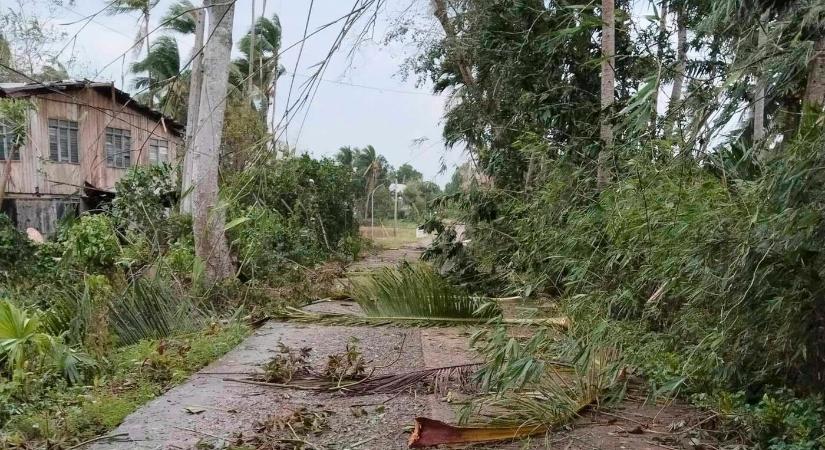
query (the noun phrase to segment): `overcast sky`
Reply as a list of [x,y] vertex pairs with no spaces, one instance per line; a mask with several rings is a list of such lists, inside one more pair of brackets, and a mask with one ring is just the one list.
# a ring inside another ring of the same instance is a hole
[[[347,57],[354,41],[350,38],[334,58],[314,99],[302,128],[303,112],[291,123],[287,136],[290,144],[314,156],[332,155],[342,145],[361,146],[371,144],[396,167],[408,162],[424,173],[425,177],[443,185],[464,156],[459,149],[446,150],[441,137],[441,126],[445,97],[432,95],[428,87],[416,88],[414,80],[403,81],[399,73],[400,66],[415,50],[398,44],[386,45],[382,43],[393,19],[412,2],[426,9],[427,2],[411,0],[390,0],[375,32],[373,41],[359,46],[351,59]],[[100,10],[107,2],[103,0],[77,0],[73,6],[58,7],[51,12],[51,24],[68,34],[66,56],[73,55],[77,61],[72,70],[72,75],[112,81],[129,91],[128,64],[136,58],[128,51],[138,30],[138,14],[117,16],[99,15],[81,30],[84,22],[68,25]],[[280,114],[286,102],[293,73],[295,78],[292,97],[294,101],[299,86],[313,70],[312,66],[323,59],[341,26],[334,26],[314,36],[305,44],[300,62],[295,69],[299,46],[287,51],[281,59],[288,72],[279,81],[277,103]],[[278,14],[282,25],[284,47],[300,41],[307,19],[310,0],[266,0],[266,15]],[[309,32],[344,15],[352,8],[352,0],[315,0],[309,23]],[[251,25],[251,0],[237,0],[235,16],[235,42]],[[152,29],[173,0],[161,0],[153,10]],[[177,37],[183,59],[188,62],[192,39]],[[257,14],[261,14],[263,0],[256,0]],[[438,174],[443,162],[447,167],[446,173]]]

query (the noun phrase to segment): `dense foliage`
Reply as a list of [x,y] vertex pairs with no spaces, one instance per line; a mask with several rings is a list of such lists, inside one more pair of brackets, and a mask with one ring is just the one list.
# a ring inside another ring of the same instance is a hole
[[[825,10],[820,2],[661,2],[648,20],[637,16],[632,5],[617,1],[615,105],[602,112],[599,100],[602,19],[599,4],[575,5],[559,2],[489,0],[477,2],[450,1],[442,24],[446,38],[420,42],[422,52],[407,66],[453,97],[447,106],[444,134],[447,142],[466,145],[472,157],[471,169],[457,172],[440,204],[466,224],[470,247],[458,242],[456,230],[433,221],[430,228],[445,228],[427,255],[452,279],[478,291],[500,290],[553,300],[574,320],[573,338],[587,340],[598,330],[612,346],[622,347],[626,360],[651,382],[654,394],[693,393],[718,400],[732,391],[740,403],[730,413],[754,417],[742,439],[763,448],[822,448],[825,443],[813,429],[822,422],[821,396],[825,365],[825,310],[821,299],[823,252],[822,163],[825,156],[821,86],[825,79]],[[549,342],[524,344],[524,354],[541,362],[557,356]],[[598,153],[610,150],[608,183],[597,183]],[[604,116],[614,134],[612,148],[596,132]],[[780,411],[799,415],[797,433],[792,422],[772,419]],[[516,342],[504,338],[498,351],[511,351]],[[516,372],[514,360],[500,362]]]

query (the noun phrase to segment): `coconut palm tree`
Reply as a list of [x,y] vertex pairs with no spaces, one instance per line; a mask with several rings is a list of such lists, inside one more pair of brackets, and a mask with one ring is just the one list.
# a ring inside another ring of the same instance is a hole
[[[279,64],[279,53],[281,45],[282,31],[278,16],[274,15],[271,19],[264,17],[259,18],[254,27],[240,39],[238,46],[242,56],[234,61],[234,68],[232,76],[232,83],[239,92],[247,92],[253,104],[258,103],[256,107],[265,121],[270,108],[274,107],[277,80],[286,70]],[[248,89],[247,81],[251,81],[252,90]],[[250,57],[254,59],[250,66]]]
[[366,181],[366,192],[365,215],[365,220],[367,217],[367,212],[369,209],[369,204],[370,194],[378,184],[379,179],[381,175],[386,162],[385,158],[377,153],[375,149],[371,144],[357,152],[355,160],[355,166],[358,170],[358,176],[363,177]]
[[153,7],[156,6],[159,0],[113,0],[107,8],[107,12],[112,15],[136,12],[140,12],[139,26],[139,30],[135,40],[134,49],[136,54],[139,54],[145,46],[148,59],[150,49],[149,30],[150,12]]
[[160,36],[152,45],[146,57],[142,60],[134,62],[130,67],[130,71],[137,75],[133,81],[133,88],[146,91],[138,96],[139,100],[152,105],[159,104],[161,111],[177,119],[182,119],[186,114],[186,101],[188,94],[189,71],[181,71],[181,64],[179,50],[176,40],[169,36]]
[[190,0],[181,0],[176,3],[172,4],[167,11],[161,18],[161,26],[166,29],[177,32],[181,34],[194,34],[196,30],[197,13],[197,9]]

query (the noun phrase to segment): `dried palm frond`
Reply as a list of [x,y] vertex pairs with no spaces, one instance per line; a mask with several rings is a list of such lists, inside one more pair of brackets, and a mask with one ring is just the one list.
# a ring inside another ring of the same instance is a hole
[[500,315],[499,309],[494,307],[480,308],[483,303],[482,299],[470,296],[448,282],[424,263],[402,265],[398,268],[387,268],[367,275],[351,276],[351,295],[359,304],[369,317],[405,317],[470,318],[474,317],[491,318]]
[[435,391],[439,391],[439,387],[446,385],[449,380],[454,379],[462,386],[473,384],[471,378],[481,363],[469,363],[465,364],[425,369],[408,372],[371,377],[361,382],[348,387],[344,390],[351,395],[386,394],[392,394],[413,388],[420,383],[430,383]]
[[550,429],[546,425],[530,426],[498,427],[455,427],[440,421],[418,416],[415,420],[415,427],[408,441],[408,448],[423,448],[447,444],[465,444],[480,443],[522,438],[544,433]]

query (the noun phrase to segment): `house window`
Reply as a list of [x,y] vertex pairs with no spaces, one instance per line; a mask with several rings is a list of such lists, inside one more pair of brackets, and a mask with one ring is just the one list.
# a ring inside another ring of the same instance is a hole
[[12,127],[0,122],[0,160],[6,161],[7,155],[11,154],[11,160],[19,160],[20,158],[19,148],[15,148],[14,143],[14,137],[12,133]]
[[78,123],[73,121],[53,119],[49,119],[49,128],[50,160],[65,163],[79,163],[78,134]]
[[130,166],[131,152],[131,134],[129,130],[106,127],[106,149],[107,163],[110,167],[121,168],[127,168]]
[[168,141],[155,139],[150,139],[149,144],[149,163],[158,165],[169,162],[168,159]]

